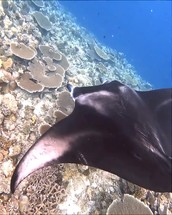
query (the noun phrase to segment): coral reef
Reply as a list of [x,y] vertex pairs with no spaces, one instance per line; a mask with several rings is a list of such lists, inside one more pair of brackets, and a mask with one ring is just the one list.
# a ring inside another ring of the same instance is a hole
[[55,123],[63,119],[73,111],[74,103],[65,86],[69,82],[76,86],[85,86],[89,85],[100,84],[99,78],[100,76],[107,80],[118,80],[133,87],[138,90],[144,90],[151,89],[151,85],[142,79],[132,65],[128,63],[123,54],[104,46],[97,41],[93,34],[88,33],[86,29],[76,23],[76,19],[63,8],[59,2],[54,0],[48,1],[38,1],[34,0],[30,1],[12,0],[6,1],[0,0],[0,88],[1,92],[0,97],[0,212],[6,214],[77,214],[105,214],[113,199],[121,199],[123,194],[128,193],[138,198],[148,206],[154,214],[170,214],[172,211],[172,195],[160,194],[142,189],[126,182],[125,180],[121,180],[116,176],[89,167],[68,164],[63,166],[51,166],[38,171],[22,182],[14,195],[10,196],[10,181],[12,172],[17,162],[28,149],[44,131]]

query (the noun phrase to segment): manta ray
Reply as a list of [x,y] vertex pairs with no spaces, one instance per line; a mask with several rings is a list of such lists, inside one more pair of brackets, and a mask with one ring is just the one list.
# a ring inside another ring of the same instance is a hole
[[20,182],[34,171],[54,163],[69,163],[82,164],[104,170],[117,175],[122,178],[147,189],[159,192],[172,192],[172,150],[171,146],[172,124],[172,89],[161,89],[146,91],[137,91],[117,81],[106,83],[100,85],[87,87],[78,87],[72,88],[68,85],[71,90],[71,94],[75,102],[75,106],[73,112],[64,119],[54,125],[33,144],[20,161],[16,167],[12,176],[11,183],[11,192],[14,193]]

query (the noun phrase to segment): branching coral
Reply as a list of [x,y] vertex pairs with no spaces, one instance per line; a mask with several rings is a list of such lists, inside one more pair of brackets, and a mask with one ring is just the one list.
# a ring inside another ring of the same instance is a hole
[[27,197],[29,202],[29,205],[27,202],[27,207],[24,209],[27,211],[22,211],[24,214],[24,212],[28,214],[57,214],[60,212],[56,209],[58,204],[62,201],[65,195],[65,191],[63,186],[62,183],[62,175],[63,167],[59,165],[55,165],[39,170],[31,176],[28,180],[29,184],[25,190],[23,191]]

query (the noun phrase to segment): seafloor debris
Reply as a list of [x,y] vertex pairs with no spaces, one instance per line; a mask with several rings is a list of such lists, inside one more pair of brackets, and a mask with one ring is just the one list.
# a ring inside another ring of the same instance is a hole
[[20,43],[11,43],[10,45],[11,51],[13,54],[23,59],[30,60],[34,58],[36,56],[37,52],[34,48],[29,47],[22,43],[18,44]]
[[14,145],[12,145],[9,149],[9,156],[12,157],[19,155],[21,152],[21,147],[18,143],[18,145],[16,144]]
[[47,31],[49,31],[51,29],[52,25],[48,18],[41,13],[42,12],[34,11],[36,12],[32,12],[34,13],[32,14],[39,26],[43,29]]
[[12,73],[10,73],[3,69],[0,69],[0,83],[8,83],[13,80],[13,78],[11,74]]
[[107,73],[107,69],[103,63],[101,62],[100,62],[96,65],[96,69],[102,74],[106,74]]
[[17,102],[15,98],[12,94],[8,93],[9,94],[1,95],[0,94],[0,98],[1,112],[6,116],[8,116],[13,113],[15,114],[18,110],[18,107]]
[[12,67],[13,63],[13,62],[12,58],[8,58],[6,61],[2,61],[2,65],[5,70],[6,70]]
[[3,173],[6,177],[11,176],[14,169],[13,161],[12,160],[8,160],[4,162],[3,161],[2,167],[2,171]]
[[19,211],[23,214],[27,212],[27,208],[29,207],[29,199],[26,195],[22,195],[21,197],[20,195],[19,204]]

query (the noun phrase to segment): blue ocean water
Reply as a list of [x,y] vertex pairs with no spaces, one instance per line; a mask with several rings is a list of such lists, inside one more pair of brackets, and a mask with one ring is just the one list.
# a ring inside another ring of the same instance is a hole
[[154,88],[158,88],[171,87],[172,85],[171,57],[172,45],[171,39],[172,31],[171,21],[172,15],[171,9],[172,5],[171,1],[157,1],[152,1],[60,1],[63,6],[77,18],[77,22],[95,35],[100,42],[105,45],[124,53],[127,59],[135,68],[138,74],[144,79],[152,84]]

